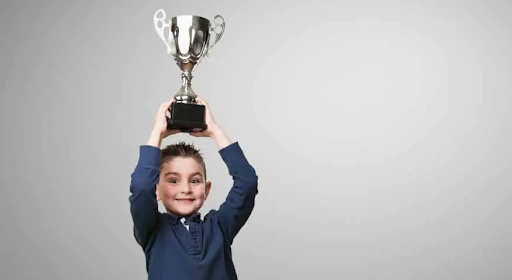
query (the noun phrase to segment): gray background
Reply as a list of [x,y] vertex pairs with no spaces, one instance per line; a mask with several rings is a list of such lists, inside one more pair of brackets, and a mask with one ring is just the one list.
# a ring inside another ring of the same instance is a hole
[[[180,86],[180,73],[154,30],[152,16],[161,7],[170,15],[196,14],[211,18],[220,13],[227,20],[226,33],[209,58],[195,71],[193,88],[210,103],[216,118],[232,139],[239,142],[260,176],[260,192],[254,214],[232,247],[240,279],[510,279],[512,275],[511,177],[512,41],[512,3],[505,1],[98,1],[10,1],[0,4],[1,125],[1,279],[146,279],[143,253],[133,240],[128,201],[130,176],[138,156],[138,145],[146,143],[158,105],[172,97]],[[219,207],[232,183],[213,141],[182,135],[164,140],[165,145],[181,139],[193,142],[203,149],[214,186],[203,212]]]

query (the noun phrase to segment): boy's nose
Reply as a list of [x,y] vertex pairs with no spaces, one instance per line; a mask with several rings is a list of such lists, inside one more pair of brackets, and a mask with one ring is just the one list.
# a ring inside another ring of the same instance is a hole
[[184,183],[186,184],[183,184],[182,188],[182,192],[186,193],[190,193],[191,192],[191,188],[189,183]]

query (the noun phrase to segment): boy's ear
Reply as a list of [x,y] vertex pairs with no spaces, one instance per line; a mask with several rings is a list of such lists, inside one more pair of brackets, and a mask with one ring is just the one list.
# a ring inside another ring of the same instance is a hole
[[159,201],[161,200],[159,193],[159,184],[157,184],[155,189],[156,195],[156,200]]
[[205,185],[205,200],[208,196],[211,188],[211,181],[207,181]]

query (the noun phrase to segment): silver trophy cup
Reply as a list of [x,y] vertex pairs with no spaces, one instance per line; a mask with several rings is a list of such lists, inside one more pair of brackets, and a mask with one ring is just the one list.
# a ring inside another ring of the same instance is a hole
[[207,128],[205,121],[205,107],[195,101],[197,96],[191,86],[192,73],[203,58],[207,57],[212,49],[221,38],[224,32],[225,24],[223,17],[219,15],[215,16],[213,22],[207,19],[199,16],[191,15],[180,15],[166,20],[166,14],[164,10],[158,9],[154,15],[154,24],[156,31],[167,47],[167,53],[171,55],[182,72],[182,83],[181,87],[174,97],[175,101],[172,104],[170,110],[170,117],[168,117],[168,129],[178,129],[184,132],[197,131],[201,131]]

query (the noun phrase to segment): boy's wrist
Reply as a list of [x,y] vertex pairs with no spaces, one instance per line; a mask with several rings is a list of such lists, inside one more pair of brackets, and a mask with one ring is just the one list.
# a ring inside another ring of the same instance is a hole
[[217,125],[213,125],[215,126],[210,127],[211,135],[210,133],[210,138],[214,139],[214,140],[222,135],[223,133],[222,129]]
[[147,144],[155,147],[160,148],[160,147],[162,140],[163,137],[160,131],[153,130],[151,133]]
[[214,127],[211,127],[211,133],[210,138],[212,138],[217,143],[219,150],[220,150],[230,145],[231,144],[231,140],[229,138],[223,131],[219,126],[215,125]]

